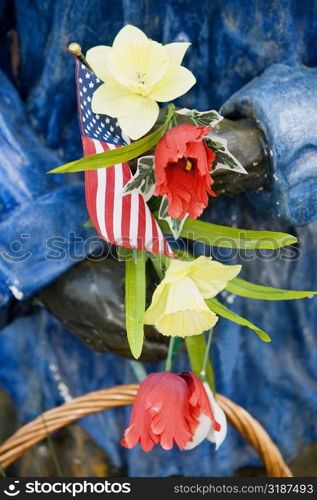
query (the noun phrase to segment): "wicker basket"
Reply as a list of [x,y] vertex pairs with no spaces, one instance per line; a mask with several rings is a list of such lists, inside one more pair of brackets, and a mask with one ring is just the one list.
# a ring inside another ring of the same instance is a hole
[[[60,406],[47,411],[29,423],[20,428],[17,432],[0,446],[0,463],[4,469],[21,456],[36,443],[46,438],[48,433],[51,433],[81,418],[97,412],[112,408],[133,404],[138,388],[138,384],[117,386],[107,389],[97,391],[86,394]],[[244,409],[218,393],[217,400],[223,409],[229,421],[256,450],[264,463],[268,477],[292,477],[292,473],[284,461],[278,449],[262,426]]]

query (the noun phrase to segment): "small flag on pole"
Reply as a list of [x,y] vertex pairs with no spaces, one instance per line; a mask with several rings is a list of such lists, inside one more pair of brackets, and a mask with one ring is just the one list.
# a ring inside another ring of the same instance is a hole
[[[101,168],[85,172],[86,205],[91,219],[100,236],[111,244],[119,245],[134,249],[158,253],[173,257],[174,255],[168,243],[146,203],[143,196],[137,189],[128,194],[123,194],[123,188],[133,176],[128,163],[121,163],[111,167]],[[129,139],[124,136],[116,119],[105,115],[93,113],[91,107],[92,97],[94,92],[102,82],[83,64],[76,58],[76,74],[78,97],[79,118],[84,152],[84,156],[88,156],[123,146],[129,143]]]

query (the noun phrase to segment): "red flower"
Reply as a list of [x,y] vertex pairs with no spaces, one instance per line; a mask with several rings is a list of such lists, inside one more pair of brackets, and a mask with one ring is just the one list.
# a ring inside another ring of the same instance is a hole
[[157,146],[155,152],[155,165],[156,181],[155,196],[166,195],[168,202],[168,213],[173,218],[183,219],[187,213],[191,219],[195,219],[201,214],[203,210],[208,204],[208,193],[215,196],[211,188],[213,181],[210,174],[211,167],[216,155],[207,147],[203,139],[210,131],[212,127],[200,127],[188,124],[183,124],[171,129],[162,137]]
[[207,393],[201,380],[191,372],[182,372],[178,375],[170,372],[151,373],[141,384],[132,411],[130,425],[126,430],[121,444],[127,448],[132,448],[139,442],[144,451],[149,452],[158,442],[165,450],[170,450],[175,442],[181,450],[187,448],[189,449],[199,444],[212,431],[220,431],[220,425],[215,419]]

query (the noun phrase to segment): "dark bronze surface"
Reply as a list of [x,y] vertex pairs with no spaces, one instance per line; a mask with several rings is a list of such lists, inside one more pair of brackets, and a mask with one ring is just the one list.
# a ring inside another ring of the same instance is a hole
[[[61,276],[55,282],[40,293],[39,298],[49,311],[62,321],[66,328],[75,334],[89,347],[100,352],[110,352],[127,357],[131,357],[125,330],[124,295],[124,269],[125,265],[112,258],[106,258],[100,261],[93,261],[87,260],[72,268]],[[145,340],[142,354],[140,359],[144,361],[152,361],[166,357],[168,337],[163,337],[150,326],[145,326]]]

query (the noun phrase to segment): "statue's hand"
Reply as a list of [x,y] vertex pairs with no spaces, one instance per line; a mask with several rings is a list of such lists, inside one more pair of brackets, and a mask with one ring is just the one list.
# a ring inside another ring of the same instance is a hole
[[228,148],[231,153],[237,158],[246,170],[248,175],[233,173],[229,170],[220,170],[212,175],[215,182],[212,189],[219,195],[236,194],[247,191],[251,191],[270,187],[270,161],[265,138],[263,133],[258,127],[255,121],[242,118],[233,120],[224,118],[219,124],[218,129],[212,131],[213,134],[227,140]]
[[[65,327],[79,337],[88,347],[100,352],[109,352],[128,357],[132,357],[127,340],[125,328],[124,295],[124,264],[110,258],[99,261],[86,260],[75,266],[61,276],[52,284],[40,292],[39,299],[46,308],[63,323]],[[140,361],[153,361],[166,358],[168,337],[163,337],[150,326],[145,326],[145,336],[143,349]]]

